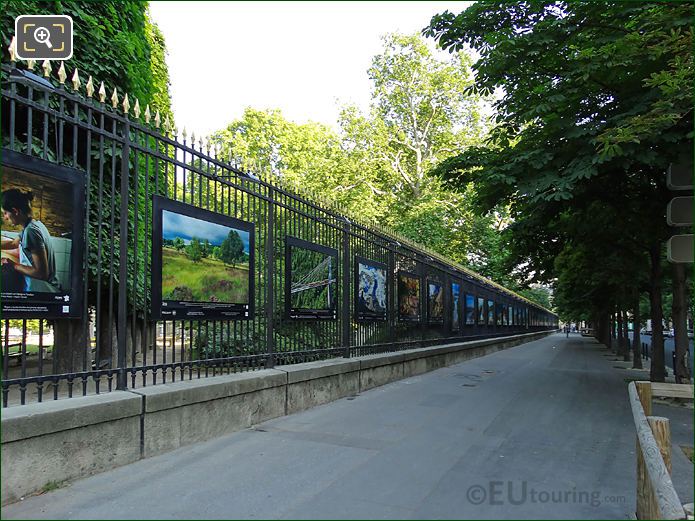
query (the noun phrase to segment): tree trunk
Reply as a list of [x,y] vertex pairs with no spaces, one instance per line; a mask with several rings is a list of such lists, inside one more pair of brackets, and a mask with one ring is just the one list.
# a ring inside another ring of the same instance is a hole
[[630,361],[630,347],[628,327],[628,314],[625,309],[623,312],[623,343],[624,341],[623,350],[623,361]]
[[599,338],[602,343],[610,350],[611,344],[611,317],[609,313],[604,313],[598,316],[598,326]]
[[664,349],[663,328],[662,289],[661,250],[660,243],[650,248],[650,260],[651,264],[650,273],[650,301],[652,328],[652,337],[651,342],[652,354],[650,374],[650,380],[657,382],[665,382]]
[[126,364],[128,366],[137,364],[138,355],[143,353],[143,342],[144,338],[142,333],[145,326],[144,321],[141,317],[135,317],[135,324],[133,327],[133,317],[129,316],[126,321]]
[[641,369],[642,367],[641,345],[640,328],[640,303],[639,292],[635,298],[633,314],[633,337],[632,341],[633,357],[633,368]]
[[611,334],[610,342],[610,346],[613,351],[617,353],[619,348],[617,342],[617,318],[616,313],[610,313],[610,336]]
[[606,345],[606,337],[604,329],[603,320],[603,315],[597,314],[593,317],[594,327],[594,337],[600,342],[604,345]]
[[117,341],[117,331],[115,315],[109,319],[108,314],[108,308],[102,305],[102,315],[98,321],[98,333],[97,352],[95,358],[98,365],[97,369],[105,369],[117,367],[116,349]]
[[687,331],[687,314],[686,283],[685,266],[682,264],[674,263],[672,266],[672,279],[673,283],[672,288],[673,295],[672,316],[674,328],[674,336],[676,359],[676,364],[675,379],[676,383],[685,383],[690,381],[689,369],[686,363],[686,358],[688,354],[689,342]]
[[623,319],[622,312],[619,308],[616,312],[616,333],[617,337],[616,348],[616,355],[623,355],[625,344],[623,333]]
[[53,322],[54,342],[52,356],[55,361],[55,365],[57,374],[69,373],[82,371],[84,367],[91,370],[91,353],[88,353],[89,348],[88,337],[85,333],[84,323],[83,320],[73,320],[61,319]]

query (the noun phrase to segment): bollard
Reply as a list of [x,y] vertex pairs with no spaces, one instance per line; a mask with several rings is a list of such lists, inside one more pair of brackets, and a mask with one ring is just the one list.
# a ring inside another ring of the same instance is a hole
[[672,353],[672,365],[674,373],[674,377],[676,374],[676,356],[675,347],[674,350]]

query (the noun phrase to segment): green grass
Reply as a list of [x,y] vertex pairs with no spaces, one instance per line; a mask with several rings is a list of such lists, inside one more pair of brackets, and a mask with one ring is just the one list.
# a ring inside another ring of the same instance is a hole
[[[27,344],[26,349],[27,354],[39,354],[39,344]],[[15,346],[10,348],[9,353],[12,354],[21,352],[21,346]],[[43,348],[44,354],[52,351],[52,345],[44,345]]]
[[[196,262],[191,261],[184,253],[165,246],[162,250],[162,300],[191,300],[197,302],[211,302],[215,298],[220,302],[243,303],[248,301],[248,264],[240,264],[235,267],[227,266],[221,261],[208,257]],[[193,298],[182,299],[172,294],[176,288],[180,288],[179,293],[183,290]]]
[[65,480],[61,481],[50,481],[48,482],[43,486],[39,492],[39,494],[43,494],[57,489],[60,488],[66,484]]

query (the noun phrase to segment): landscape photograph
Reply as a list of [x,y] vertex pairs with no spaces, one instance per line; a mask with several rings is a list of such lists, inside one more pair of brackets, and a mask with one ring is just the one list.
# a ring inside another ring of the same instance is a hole
[[162,210],[162,301],[211,303],[247,304],[249,300],[249,250],[250,232],[232,227],[206,221],[168,210]]

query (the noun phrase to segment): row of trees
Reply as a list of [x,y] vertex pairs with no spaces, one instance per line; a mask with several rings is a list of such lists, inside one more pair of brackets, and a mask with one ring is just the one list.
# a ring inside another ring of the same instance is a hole
[[210,257],[219,260],[225,264],[229,264],[235,267],[238,262],[248,261],[248,256],[244,250],[244,244],[238,232],[234,230],[230,230],[227,236],[219,246],[213,246],[208,239],[200,239],[194,236],[187,245],[182,237],[177,237],[170,239],[163,239],[163,245],[173,248],[180,252],[184,253],[188,258],[194,262],[200,262],[202,259]]
[[301,186],[321,199],[362,220],[378,222],[548,306],[548,293],[542,289],[530,290],[508,271],[505,260],[507,250],[499,232],[509,224],[509,210],[500,204],[489,212],[476,212],[472,204],[475,188],[471,182],[460,190],[454,190],[441,179],[430,174],[435,166],[457,151],[483,145],[491,123],[489,99],[474,90],[473,60],[471,52],[461,50],[447,56],[418,35],[388,34],[383,39],[383,50],[375,56],[367,73],[372,81],[372,98],[369,110],[364,112],[348,104],[341,108],[337,129],[313,122],[301,124],[286,120],[279,110],[246,108],[243,116],[215,134],[214,139],[221,145],[223,154],[252,169],[262,169]]
[[477,93],[500,93],[494,105],[497,118],[488,140],[440,163],[435,172],[462,192],[475,182],[475,200],[479,212],[489,212],[501,206],[508,209],[512,222],[503,233],[510,249],[509,265],[526,279],[555,285],[555,306],[564,320],[589,320],[597,329],[598,338],[610,346],[613,330],[622,340],[618,345],[627,359],[627,314],[635,323],[633,362],[639,366],[639,328],[647,295],[653,330],[651,380],[663,381],[665,376],[662,327],[664,286],[671,289],[671,316],[676,331],[677,381],[690,378],[685,365],[688,341],[686,317],[689,281],[682,264],[665,265],[664,243],[674,231],[666,226],[665,209],[672,194],[667,190],[665,171],[670,163],[684,161],[682,155],[693,157],[692,59],[692,4],[677,2],[628,2],[532,1],[512,3],[481,0],[458,15],[447,12],[434,16],[425,32],[453,53],[471,47],[481,55],[475,66]]

